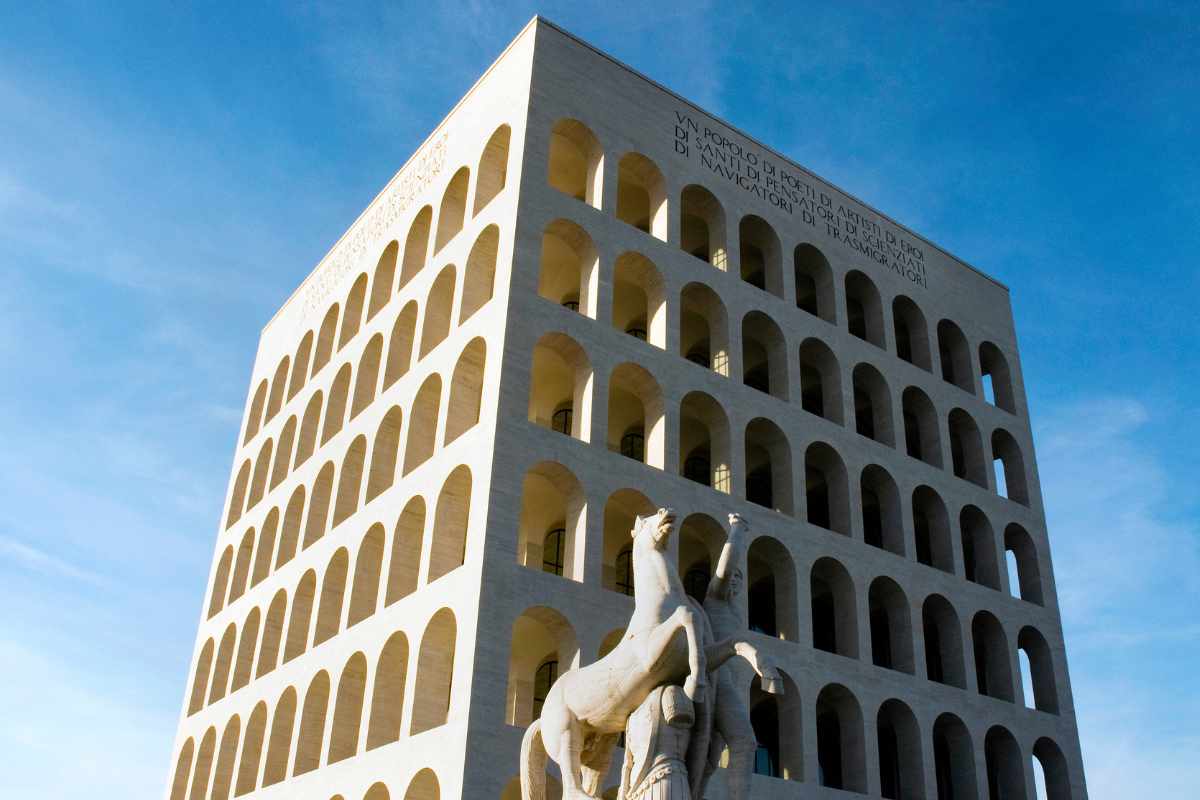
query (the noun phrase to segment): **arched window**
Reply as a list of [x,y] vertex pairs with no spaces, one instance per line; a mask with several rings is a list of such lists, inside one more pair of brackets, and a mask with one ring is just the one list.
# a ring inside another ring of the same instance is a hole
[[338,685],[330,734],[327,763],[332,764],[353,756],[357,752],[359,731],[362,716],[367,667],[366,656],[358,651],[349,658],[342,672]]
[[281,782],[286,777],[296,710],[297,696],[294,688],[288,687],[283,693],[276,705],[272,720],[262,784],[263,788]]
[[913,674],[915,670],[912,643],[912,631],[908,600],[900,586],[888,577],[878,577],[871,583],[868,594],[872,657],[875,666]]
[[348,568],[348,551],[344,547],[338,549],[330,559],[323,578],[313,643],[314,647],[335,636],[339,632]]
[[430,236],[432,225],[432,208],[426,204],[416,215],[406,236],[398,289],[402,290],[424,267],[428,253]]
[[815,442],[807,448],[805,455],[805,482],[807,517],[809,523],[847,536],[851,533],[848,480],[845,465],[838,453],[826,443]]
[[978,427],[968,413],[960,408],[951,410],[948,420],[953,470],[955,476],[987,488],[986,470],[981,437]]
[[451,326],[452,308],[456,277],[454,265],[446,265],[438,275],[431,288],[427,299],[422,329],[419,357],[423,358],[447,337]]
[[810,572],[810,601],[812,617],[813,648],[856,659],[858,652],[855,592],[853,582],[845,568],[835,560],[826,557],[818,560]]
[[864,543],[902,556],[906,554],[903,523],[899,491],[895,482],[887,471],[877,465],[868,465],[861,474],[860,487]]
[[1008,413],[1017,413],[1011,373],[1006,358],[997,346],[990,342],[983,342],[980,346],[979,353],[985,400]]
[[511,128],[507,125],[501,125],[493,133],[486,144],[481,155],[477,172],[477,183],[475,193],[474,214],[478,214],[493,198],[503,190],[506,184],[507,167]]
[[351,420],[373,403],[378,382],[383,346],[383,335],[377,333],[371,339],[366,346],[360,359],[350,413]]
[[298,485],[293,492],[286,507],[275,566],[276,570],[294,558],[298,546],[303,515],[305,496],[304,486]]
[[1026,800],[1026,784],[1023,766],[1023,759],[1020,746],[1010,732],[1001,726],[997,725],[989,729],[985,738],[985,760],[987,775],[989,797],[1003,799]]
[[419,495],[409,500],[400,516],[396,526],[391,553],[385,598],[385,607],[390,605],[407,596],[416,590],[419,577],[419,566],[421,555],[426,513],[425,502]]
[[221,610],[224,606],[228,585],[229,574],[233,555],[233,546],[227,546],[218,562],[212,586],[207,617],[212,617]]
[[1047,800],[1071,800],[1072,795],[1070,778],[1066,760],[1060,748],[1049,738],[1041,737],[1034,744],[1033,748],[1035,780],[1038,797]]
[[559,664],[557,660],[547,660],[540,665],[535,673],[533,693],[533,714],[535,719],[540,717],[542,707],[552,686],[557,679]]
[[628,362],[615,366],[610,376],[609,385],[607,442],[609,450],[660,469],[664,467],[665,435],[665,409],[661,390],[655,378],[641,366]]
[[565,548],[566,528],[555,528],[547,533],[543,539],[542,546],[542,557],[541,570],[558,576],[563,576],[565,561]]
[[578,644],[573,628],[559,612],[544,606],[537,606],[528,609],[515,620],[512,626],[506,695],[506,709],[505,722],[510,725],[525,726],[539,718],[548,693],[560,674],[578,659]]
[[547,461],[535,465],[527,471],[523,484],[517,548],[518,563],[531,568],[578,580],[574,564],[576,557],[575,542],[582,540],[586,511],[586,500],[580,483],[571,472],[559,463]]
[[443,608],[433,615],[426,628],[421,641],[416,667],[416,682],[411,721],[410,735],[415,735],[444,724],[448,718],[451,701],[456,640],[456,621],[453,613],[447,608]]
[[233,777],[234,763],[240,736],[240,717],[235,714],[228,721],[221,738],[216,761],[212,782],[211,800],[228,800]]
[[316,590],[316,572],[310,569],[302,576],[294,595],[284,649],[283,662],[286,663],[304,652],[307,648],[312,608]]
[[689,361],[724,376],[729,376],[729,348],[728,317],[723,303],[712,289],[700,283],[689,283],[682,289],[680,307],[680,354]]
[[412,405],[409,416],[408,437],[406,445],[403,474],[406,475],[429,459],[433,454],[436,444],[437,423],[441,392],[441,377],[435,373],[427,377],[418,391]]
[[293,469],[299,468],[311,455],[315,450],[323,400],[323,395],[321,391],[316,391],[306,405],[299,430],[298,441]]
[[944,319],[938,323],[937,334],[942,376],[944,380],[970,393],[974,393],[973,369],[970,352],[965,336],[959,327],[952,321]]
[[206,800],[208,793],[208,788],[215,745],[215,728],[210,727],[203,736],[197,755],[195,767],[192,780],[191,791],[189,795],[190,800]]
[[1006,527],[1004,537],[1004,545],[1006,552],[1006,567],[1009,575],[1006,583],[1012,596],[1040,605],[1043,601],[1037,550],[1032,538],[1023,528],[1013,522]]
[[745,433],[745,482],[746,500],[791,516],[794,512],[791,449],[786,434],[771,420],[761,417],[749,421]]
[[958,616],[953,607],[944,596],[933,594],[926,599],[922,607],[922,623],[924,635],[926,670],[927,678],[932,681],[964,689],[966,685],[961,630]]
[[324,536],[330,501],[332,493],[334,474],[334,467],[332,462],[327,462],[322,467],[316,478],[305,524],[303,544],[305,550]]
[[949,573],[954,573],[953,549],[948,516],[945,504],[937,493],[930,487],[923,485],[915,489],[912,496],[912,507],[915,543],[917,560],[921,563]]
[[740,261],[740,273],[743,281],[781,298],[784,296],[781,249],[778,236],[772,227],[762,218],[755,215],[744,216],[739,225]]
[[[404,796],[404,800],[440,800],[440,790],[437,778],[433,771],[427,768],[417,773],[412,780]],[[386,796],[378,798],[370,797],[364,800],[387,800]]]
[[893,320],[895,332],[897,355],[902,359],[926,371],[932,370],[928,325],[924,315],[916,304],[908,297],[900,295],[893,302]]
[[372,277],[367,319],[371,319],[390,302],[395,281],[397,261],[399,253],[399,241],[393,240],[384,249],[379,258]]
[[644,155],[631,152],[621,158],[618,167],[617,218],[664,241],[667,237],[668,215],[665,179],[655,163]]
[[322,430],[321,445],[325,444],[342,429],[344,421],[352,374],[351,364],[346,363],[339,370],[330,388],[329,398],[325,411],[324,426]]
[[613,284],[612,322],[615,328],[660,348],[666,348],[666,309],[662,278],[654,264],[642,255],[635,252],[627,252],[618,257],[614,265]]
[[334,347],[340,310],[339,305],[335,303],[328,309],[319,329],[316,344],[312,366],[312,376],[316,376],[330,361]]
[[767,315],[758,311],[752,311],[745,316],[742,323],[743,355],[743,384],[783,400],[788,400],[787,348],[786,340],[779,326]]
[[438,213],[437,233],[434,251],[440,251],[462,229],[466,210],[469,179],[469,168],[462,167],[455,172],[444,191]]
[[471,471],[463,464],[453,470],[445,481],[439,495],[434,517],[428,579],[431,582],[462,565],[465,561],[472,487]]
[[881,796],[893,800],[918,800],[925,797],[920,726],[911,709],[898,699],[889,699],[881,705],[877,715],[877,746]]
[[[1051,714],[1059,714],[1059,707],[1053,657],[1049,646],[1042,634],[1031,626],[1025,626],[1018,634],[1017,646],[1028,669],[1028,674],[1022,677],[1029,688],[1025,693],[1027,700],[1026,705]],[[1027,701],[1032,699],[1032,704]]]
[[797,307],[819,318],[831,323],[836,323],[833,273],[827,259],[817,247],[808,243],[802,243],[794,249],[794,264],[796,300]]
[[287,420],[280,434],[279,444],[274,457],[274,465],[271,471],[270,489],[274,489],[286,478],[290,465],[297,427],[297,417],[293,414]]
[[858,701],[848,689],[838,684],[830,684],[819,693],[816,707],[817,721],[819,784],[825,787],[865,793],[867,789],[864,734],[862,713]]
[[561,119],[554,125],[550,135],[547,173],[550,186],[595,208],[601,207],[603,168],[603,151],[594,134],[583,123],[573,119]]
[[243,743],[238,767],[235,791],[237,796],[250,793],[256,788],[263,745],[266,733],[267,707],[265,702],[258,702],[248,720],[245,738]]
[[242,442],[244,444],[249,442],[257,433],[260,427],[268,388],[267,380],[263,379],[256,390],[250,405],[245,426],[245,431]]
[[250,482],[247,503],[246,507],[247,511],[255,506],[265,493],[271,458],[273,450],[273,443],[271,439],[267,439],[262,445],[256,458],[252,478]]
[[452,374],[449,394],[445,435],[445,444],[449,444],[471,428],[479,421],[482,402],[483,381],[486,363],[486,345],[483,338],[476,337],[468,343],[462,352]]
[[251,587],[256,586],[270,574],[272,560],[275,555],[275,545],[279,520],[279,509],[276,507],[271,509],[264,521],[255,554],[250,582]]
[[291,400],[305,384],[307,379],[314,338],[312,330],[305,334],[297,348],[292,364],[292,370],[286,399]]
[[715,196],[702,186],[690,184],[681,191],[681,249],[723,271],[727,270],[727,240],[725,214],[722,206]]
[[361,273],[356,279],[347,297],[338,344],[338,351],[346,346],[358,332],[360,325],[366,299],[366,293],[368,282],[368,277],[366,273]]
[[542,239],[538,285],[538,295],[560,305],[569,306],[587,316],[595,318],[595,286],[598,282],[598,256],[590,236],[575,223],[562,219],[552,222],[545,228]]
[[968,729],[958,717],[949,713],[943,713],[935,721],[932,735],[937,796],[941,800],[955,800],[959,798],[973,798],[978,796],[975,773],[973,744]]
[[355,513],[358,507],[367,443],[366,436],[360,435],[352,441],[344,457],[340,472],[332,522],[332,527],[336,527]]
[[998,494],[1023,505],[1029,506],[1029,494],[1026,482],[1023,456],[1020,448],[1013,436],[1003,429],[997,429],[992,432],[991,444]]
[[861,435],[889,446],[894,445],[891,397],[890,390],[885,379],[876,368],[868,364],[857,364],[853,372],[854,399],[856,431]]
[[252,672],[261,616],[258,608],[253,608],[243,625],[234,663],[232,681],[230,691],[233,692],[243,687],[249,683]]
[[745,579],[748,615],[749,629],[771,636],[791,641],[799,641],[795,571],[792,558],[785,547],[778,541],[768,536],[759,536],[751,544],[747,553],[747,574]]
[[841,425],[843,419],[840,366],[831,349],[817,338],[808,338],[801,344],[800,353],[801,403],[803,410]]
[[265,415],[266,421],[270,421],[279,411],[283,403],[288,375],[289,357],[284,355],[278,364],[273,377]]
[[499,240],[499,227],[490,224],[478,236],[468,256],[464,275],[459,324],[463,323],[491,299],[493,295]]
[[171,786],[170,800],[186,800],[186,792],[194,754],[194,739],[188,738],[180,752],[176,764],[176,768]]
[[201,650],[193,676],[193,681],[187,714],[191,715],[199,711],[204,705],[212,663],[214,648],[214,641],[210,638],[205,643]]
[[246,459],[239,470],[233,484],[226,521],[226,529],[232,526],[241,516],[245,503],[246,493],[250,479],[251,461]]
[[249,574],[250,565],[253,554],[255,538],[255,530],[251,528],[246,531],[238,548],[234,564],[232,579],[230,583],[228,603],[232,603],[244,594]]
[[906,452],[911,457],[925,462],[936,467],[941,467],[942,463],[937,416],[932,403],[926,394],[916,387],[907,387],[902,396],[903,416]]
[[529,421],[585,441],[590,439],[592,369],[586,353],[574,340],[562,333],[547,333],[534,346],[530,379],[530,393],[528,411]]
[[851,334],[881,348],[886,349],[882,308],[879,292],[874,283],[862,272],[854,270],[847,274],[845,281],[848,329]]
[[384,369],[383,390],[385,391],[408,372],[410,367],[418,311],[416,301],[409,301],[397,317],[390,334],[386,362]]
[[[791,677],[780,671],[783,688],[783,695],[768,694],[762,689],[760,680],[756,675],[750,689],[750,720],[757,745],[753,754],[753,770],[755,774],[795,781],[803,781],[802,706],[800,693]],[[734,756],[732,752],[730,756],[731,766]]]
[[611,494],[605,505],[603,519],[603,563],[602,583],[605,588],[629,595],[633,594],[634,577],[632,567],[631,533],[637,517],[653,514],[657,507],[639,491],[632,489],[621,489]]
[[634,596],[634,578],[632,562],[632,548],[627,546],[616,555],[615,576],[615,590],[628,596]]
[[963,508],[959,516],[965,576],[967,580],[998,590],[1000,586],[997,559],[997,543],[991,526],[986,516],[980,509],[971,504]]
[[281,641],[283,633],[287,602],[287,595],[285,590],[281,589],[276,592],[268,609],[263,629],[262,643],[260,648],[256,672],[256,677],[261,677],[270,672],[277,666]]
[[731,492],[731,456],[729,422],[724,410],[711,396],[701,392],[690,392],[681,402],[679,414],[679,433],[680,473],[686,478],[726,493]]
[[212,704],[225,696],[229,681],[237,631],[235,624],[230,623],[225,630],[218,648],[211,681],[208,703]]
[[330,689],[330,681],[327,671],[321,670],[314,677],[309,685],[302,708],[293,775],[297,776],[317,769],[320,764]]
[[370,750],[398,740],[401,730],[408,656],[408,643],[403,632],[395,632],[389,637],[382,650],[376,666],[366,744],[366,749]]
[[347,628],[374,615],[378,603],[381,568],[384,554],[386,533],[382,523],[376,523],[369,528],[361,542],[356,555],[352,591],[347,620]]
[[399,406],[392,406],[384,416],[376,431],[371,449],[371,458],[366,491],[366,502],[369,502],[394,484],[402,429],[403,411]]
[[995,616],[986,611],[979,611],[972,620],[972,636],[975,661],[977,690],[981,694],[1013,703],[1013,685],[1010,667],[1007,639],[1002,626]]

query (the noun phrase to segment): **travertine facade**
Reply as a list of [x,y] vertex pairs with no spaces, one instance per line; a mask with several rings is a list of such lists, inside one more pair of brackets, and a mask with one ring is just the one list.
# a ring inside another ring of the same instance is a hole
[[[1034,798],[1039,764],[1051,799],[1087,797],[1044,518],[1007,289],[682,99],[541,20],[531,22],[263,330],[165,792],[167,798],[515,798],[520,738],[560,668],[592,661],[616,644],[632,607],[628,549],[633,517],[670,503],[683,517],[673,548],[688,591],[702,595],[720,551],[728,512],[750,523],[742,596],[754,643],[783,673],[784,694],[768,695],[744,663],[739,681],[759,740],[752,797]],[[720,769],[708,796],[726,797]],[[615,766],[604,788],[610,797],[621,776]]]

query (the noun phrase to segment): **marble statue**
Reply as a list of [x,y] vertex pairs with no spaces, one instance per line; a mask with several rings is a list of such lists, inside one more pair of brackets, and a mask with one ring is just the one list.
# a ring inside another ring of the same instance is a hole
[[695,720],[694,705],[678,685],[664,685],[653,690],[628,720],[619,797],[623,800],[691,800],[691,788],[685,762]]

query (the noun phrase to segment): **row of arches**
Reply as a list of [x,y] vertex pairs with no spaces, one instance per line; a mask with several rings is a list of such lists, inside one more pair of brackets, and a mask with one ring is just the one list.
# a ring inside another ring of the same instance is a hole
[[[427,536],[426,500],[420,495],[410,498],[390,532],[381,522],[370,525],[352,554],[348,546],[337,547],[320,575],[316,569],[307,569],[289,593],[284,587],[277,590],[264,613],[258,606],[248,612],[240,625],[230,621],[218,643],[211,636],[200,649],[189,693],[188,715],[195,713],[337,635],[414,592],[422,576],[428,584],[462,565],[465,560],[473,477],[464,464],[450,472],[439,493]],[[269,557],[276,540],[266,535],[256,543]],[[422,545],[428,539],[428,556]],[[214,599],[221,586],[214,586]]]
[[[838,324],[840,300],[848,333],[886,350],[888,345],[885,305],[874,282],[859,270],[850,270],[841,282],[843,296],[837,297],[838,281],[826,255],[812,243],[799,243],[792,251],[791,275],[785,276],[785,250],[775,229],[763,218],[749,213],[738,221],[734,246],[724,207],[710,189],[691,183],[679,191],[678,245],[686,252],[720,270],[737,273],[743,281],[785,300],[792,293],[796,307],[832,324]],[[948,319],[940,320],[932,332],[920,307],[909,296],[897,295],[891,303],[891,328],[896,356],[929,372],[939,371],[944,380],[974,395],[976,370],[968,342],[959,325]],[[601,208],[604,151],[594,133],[577,119],[562,119],[553,126],[550,137],[548,179],[550,186],[596,208]],[[616,218],[664,241],[668,241],[668,186],[662,172],[652,160],[638,152],[626,152],[617,167]],[[1011,373],[1001,349],[988,341],[978,347],[978,373],[985,400],[1011,413],[1016,413]],[[581,265],[590,264],[589,240],[577,231],[563,238],[561,220],[547,229],[548,234],[577,242]],[[566,280],[577,299],[587,282]],[[586,266],[579,273],[586,278]]]
[[[398,239],[386,244],[370,276],[365,270],[357,276],[343,303],[331,304],[315,334],[311,329],[303,336],[293,356],[282,356],[270,379],[261,379],[248,407],[242,442],[246,445],[330,360],[333,354],[346,346],[365,323],[373,319],[425,266],[429,257],[443,249],[464,227],[471,170],[464,166],[453,174],[440,201],[436,226],[431,205],[422,206],[411,223],[402,248]],[[460,325],[492,297],[499,233],[497,226],[489,224],[477,238],[468,256],[460,312]],[[511,129],[505,124],[494,131],[485,146],[478,162],[473,214],[477,214],[505,188]],[[443,318],[448,322],[450,313],[448,306],[434,315],[440,325]],[[453,295],[453,278],[447,287]]]
[[[257,702],[243,726],[240,714],[231,714],[218,739],[216,725],[208,728],[197,747],[191,737],[185,741],[177,757],[170,795],[171,800],[221,800],[246,794],[400,740],[407,720],[408,735],[415,735],[445,724],[450,712],[457,630],[456,618],[449,608],[441,608],[428,621],[411,664],[408,640],[402,631],[393,632],[373,659],[360,650],[347,659],[335,685],[328,671],[320,670],[311,680],[302,697],[295,686],[286,687],[270,709],[266,701]],[[406,692],[406,679],[411,670],[416,684]]]

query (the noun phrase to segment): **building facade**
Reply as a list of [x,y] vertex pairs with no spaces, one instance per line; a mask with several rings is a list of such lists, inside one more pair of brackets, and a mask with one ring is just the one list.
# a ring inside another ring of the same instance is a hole
[[[629,533],[634,516],[671,504],[683,522],[672,544],[688,591],[702,595],[734,511],[751,525],[743,598],[750,634],[785,674],[783,696],[764,694],[750,671],[739,672],[758,740],[754,797],[1021,798],[1085,799],[1087,793],[1008,289],[840,190],[542,19],[532,20],[268,323],[260,341],[164,795],[170,800],[242,797],[363,800],[516,797],[519,742],[556,675],[614,647],[632,610]],[[709,796],[725,796],[719,770]]]

